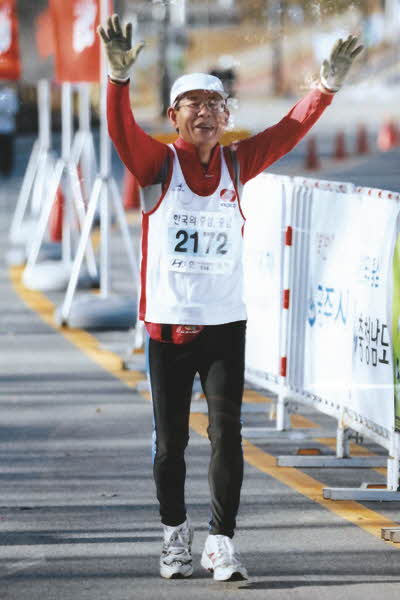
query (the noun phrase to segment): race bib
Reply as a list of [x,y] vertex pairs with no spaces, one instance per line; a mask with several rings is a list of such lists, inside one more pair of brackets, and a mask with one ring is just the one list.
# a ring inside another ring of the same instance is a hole
[[168,232],[168,269],[177,272],[228,274],[233,271],[233,217],[216,212],[200,212],[176,211],[170,214]]

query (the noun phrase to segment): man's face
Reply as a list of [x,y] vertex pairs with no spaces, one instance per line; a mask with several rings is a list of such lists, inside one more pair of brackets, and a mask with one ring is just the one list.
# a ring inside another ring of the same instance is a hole
[[208,146],[212,147],[219,141],[225,130],[229,119],[229,111],[227,110],[225,102],[218,93],[201,90],[195,90],[184,94],[178,99],[174,107],[168,108],[168,117],[184,140],[197,146]]

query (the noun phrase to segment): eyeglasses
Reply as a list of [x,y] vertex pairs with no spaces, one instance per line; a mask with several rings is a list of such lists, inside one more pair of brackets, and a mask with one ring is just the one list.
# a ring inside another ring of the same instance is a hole
[[222,112],[225,107],[225,103],[223,100],[212,99],[204,101],[193,101],[185,103],[178,104],[174,110],[178,110],[181,108],[186,108],[193,112],[199,112],[203,106],[207,108],[210,112]]

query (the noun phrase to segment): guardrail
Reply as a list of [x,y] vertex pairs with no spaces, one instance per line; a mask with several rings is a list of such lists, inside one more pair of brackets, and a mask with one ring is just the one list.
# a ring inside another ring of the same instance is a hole
[[[373,440],[388,451],[387,489],[326,489],[326,498],[399,500],[399,436],[395,424],[399,427],[400,407],[395,408],[395,397],[398,393],[400,353],[399,319],[400,315],[399,226],[400,196],[387,191],[359,188],[347,183],[262,174],[244,187],[243,206],[247,220],[245,231],[245,274],[248,323],[246,377],[249,382],[277,394],[276,432],[289,428],[289,414],[294,405],[307,405],[337,420],[337,455],[331,466],[362,466],[349,457],[349,435],[352,430]],[[309,466],[329,466],[327,457],[304,456],[281,459],[279,463]],[[367,466],[375,465],[376,458],[362,461]]]

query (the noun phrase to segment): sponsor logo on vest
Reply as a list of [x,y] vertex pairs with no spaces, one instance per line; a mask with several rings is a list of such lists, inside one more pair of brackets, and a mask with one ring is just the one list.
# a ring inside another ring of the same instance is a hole
[[184,188],[183,183],[179,183],[172,191],[183,192],[184,190]]
[[222,201],[220,204],[221,207],[232,208],[236,206],[235,202],[237,198],[236,191],[232,189],[222,189],[220,193],[220,197]]
[[191,334],[199,332],[202,328],[198,326],[188,325],[184,325],[182,326],[177,326],[176,330],[178,334]]

